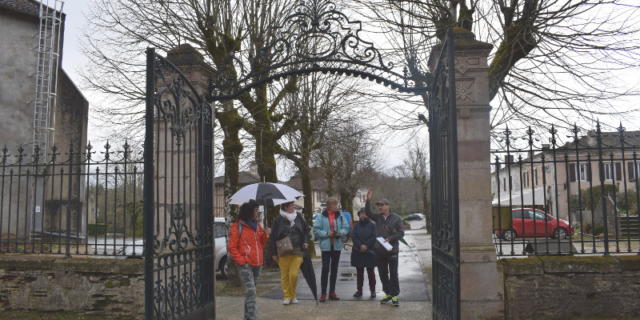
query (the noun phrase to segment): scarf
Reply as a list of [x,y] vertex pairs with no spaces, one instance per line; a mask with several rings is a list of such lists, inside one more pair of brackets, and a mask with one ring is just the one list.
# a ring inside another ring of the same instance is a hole
[[289,213],[282,210],[280,210],[280,215],[288,220],[289,220],[291,226],[292,228],[295,224],[295,220],[297,216],[297,214],[296,212],[292,213]]
[[244,223],[251,228],[255,230],[258,230],[257,226],[257,222],[253,220],[243,220]]

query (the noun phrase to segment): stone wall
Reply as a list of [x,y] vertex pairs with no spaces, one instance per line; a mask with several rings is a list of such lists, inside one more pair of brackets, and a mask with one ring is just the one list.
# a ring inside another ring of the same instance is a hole
[[46,256],[0,255],[0,310],[66,311],[131,319],[142,319],[144,310],[144,283],[143,260],[139,259],[79,258],[67,258]]
[[550,257],[530,257],[522,259],[502,259],[498,264],[504,275],[505,311],[506,319],[575,319],[586,316],[598,316],[604,319],[623,317],[640,318],[640,305],[637,300],[640,295],[640,256]]

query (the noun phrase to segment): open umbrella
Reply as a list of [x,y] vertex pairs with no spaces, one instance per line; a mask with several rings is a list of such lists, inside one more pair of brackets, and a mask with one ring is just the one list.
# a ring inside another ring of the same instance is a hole
[[299,197],[303,196],[303,194],[292,188],[283,184],[263,182],[248,185],[242,188],[230,197],[230,204],[240,205],[249,201],[250,200],[254,200],[263,205],[275,206],[283,203],[295,201]]
[[312,261],[309,255],[306,253],[303,259],[303,262],[300,268],[303,275],[315,299],[316,303],[318,303],[317,286],[315,272]]

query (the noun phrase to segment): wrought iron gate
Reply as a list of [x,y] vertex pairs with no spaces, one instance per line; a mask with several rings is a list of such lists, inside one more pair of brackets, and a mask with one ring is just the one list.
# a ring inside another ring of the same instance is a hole
[[441,52],[437,62],[429,92],[429,121],[432,186],[433,231],[432,235],[433,271],[433,319],[460,319],[460,313],[459,222],[457,142],[457,129],[455,91],[454,44],[453,33],[450,29],[442,46]]
[[147,49],[147,85],[144,156],[144,216],[145,258],[145,319],[214,319],[214,280],[212,214],[213,210],[212,161],[212,115],[206,101],[178,69],[168,61],[155,53],[153,49]]

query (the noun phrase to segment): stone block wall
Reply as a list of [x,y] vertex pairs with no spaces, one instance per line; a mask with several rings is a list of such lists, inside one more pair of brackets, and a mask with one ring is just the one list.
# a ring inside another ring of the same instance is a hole
[[640,318],[640,304],[637,300],[640,296],[640,256],[620,256],[572,257],[549,256],[547,257],[531,257],[520,259],[501,259],[498,264],[504,275],[505,311],[506,319],[578,319],[585,316],[595,316],[604,319],[627,317],[632,318]]
[[87,314],[100,315],[130,319],[142,319],[144,310],[144,278],[143,259],[118,259],[81,257],[67,258],[51,256],[4,255],[0,256],[0,310],[65,311]]

